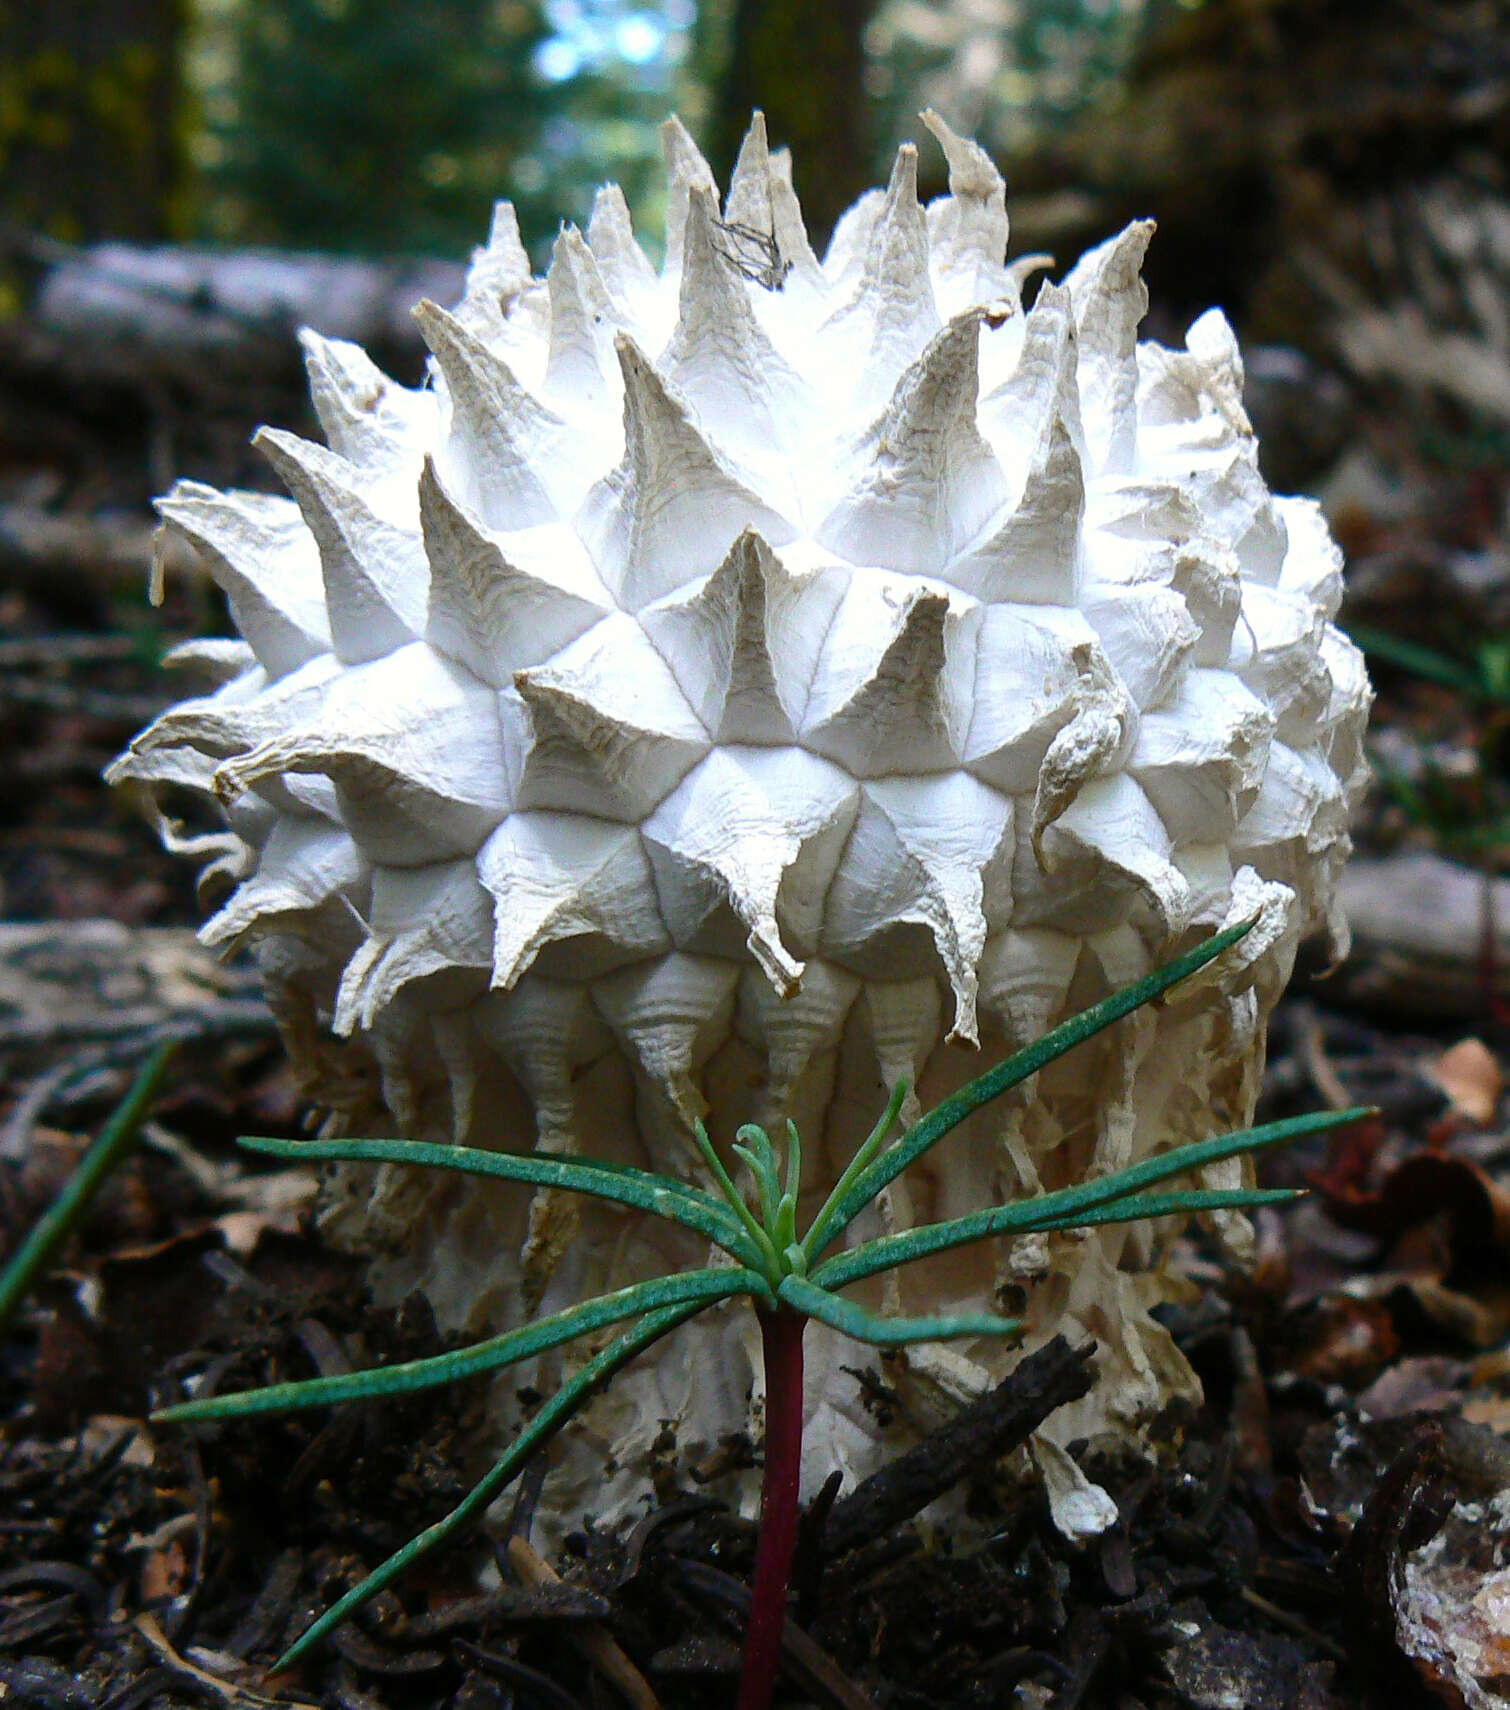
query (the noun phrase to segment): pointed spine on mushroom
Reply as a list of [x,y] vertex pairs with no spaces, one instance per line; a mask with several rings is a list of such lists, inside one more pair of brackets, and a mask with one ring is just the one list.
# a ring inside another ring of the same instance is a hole
[[[790,163],[756,115],[725,199],[680,124],[667,124],[666,265],[651,265],[617,188],[600,191],[585,234],[563,228],[538,280],[505,203],[455,305],[415,310],[431,359],[419,388],[396,385],[351,344],[304,335],[323,446],[270,428],[257,438],[289,499],[179,484],[158,508],[220,584],[243,642],[185,651],[214,681],[141,733],[111,775],[151,799],[169,845],[207,858],[208,942],[255,947],[294,1054],[331,1119],[486,1145],[586,1152],[690,1175],[692,1123],[798,1122],[808,1197],[822,1196],[900,1075],[915,1084],[909,1110],[1210,929],[1259,912],[1262,925],[1203,984],[1039,1076],[1032,1094],[978,1116],[876,1213],[890,1227],[1057,1185],[1250,1115],[1266,1018],[1304,931],[1344,932],[1334,904],[1370,691],[1356,650],[1335,627],[1340,557],[1313,505],[1270,495],[1259,473],[1235,338],[1213,311],[1175,352],[1138,341],[1147,222],[1111,238],[1024,306],[1021,283],[1045,258],[1010,260],[1004,183],[984,151],[925,113],[948,167],[948,192],[922,207],[915,148],[842,218],[821,261],[806,236]],[[500,1324],[696,1256],[628,1217],[445,1187],[391,1170],[376,1182],[340,1174],[326,1191],[331,1231],[374,1249],[373,1284],[388,1299],[422,1288],[446,1329]],[[1113,1228],[913,1267],[894,1284],[895,1304],[957,1308],[1031,1277],[1030,1340],[1077,1326],[1101,1343],[1102,1386],[1055,1421],[1062,1437],[1138,1422],[1195,1380],[1149,1311],[1163,1287],[1150,1236]],[[689,1465],[757,1425],[751,1349],[737,1321],[713,1316],[673,1353],[618,1383],[592,1417],[617,1466],[607,1485],[584,1440],[557,1476],[557,1512],[614,1511],[671,1433]],[[844,1368],[855,1354],[814,1332],[812,1453],[856,1476],[875,1462],[882,1432]],[[891,1370],[922,1412],[999,1371],[999,1351],[964,1347]],[[171,818],[187,790],[224,826],[189,834]]]

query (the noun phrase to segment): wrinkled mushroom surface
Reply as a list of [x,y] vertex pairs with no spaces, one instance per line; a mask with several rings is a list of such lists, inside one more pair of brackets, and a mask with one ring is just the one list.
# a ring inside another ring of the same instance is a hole
[[[724,202],[686,131],[666,127],[671,186],[665,267],[647,261],[617,188],[602,190],[585,234],[566,227],[537,280],[504,203],[457,307],[416,311],[434,360],[419,391],[395,385],[350,344],[304,335],[324,446],[269,428],[258,437],[289,498],[178,486],[159,507],[222,585],[242,640],[182,650],[219,683],[141,733],[111,774],[153,799],[188,788],[217,806],[224,829],[164,834],[209,861],[211,944],[256,944],[278,1019],[314,1096],[346,1130],[584,1152],[693,1176],[692,1119],[725,1143],[741,1121],[798,1122],[815,1202],[904,1074],[923,1103],[1215,927],[1260,912],[1261,926],[1192,990],[1132,1018],[978,1117],[875,1210],[894,1227],[1059,1185],[1250,1119],[1267,1015],[1306,931],[1343,932],[1333,906],[1369,693],[1359,653],[1334,626],[1341,558],[1312,502],[1271,496],[1259,475],[1234,335],[1215,310],[1194,323],[1183,351],[1137,343],[1147,222],[1128,227],[1023,306],[999,174],[981,150],[927,115],[948,160],[950,193],[921,207],[913,148],[843,218],[821,263],[806,238],[787,160],[752,127]],[[444,1329],[489,1329],[701,1255],[624,1215],[403,1170],[345,1169],[327,1187],[328,1228],[371,1252],[380,1296],[423,1290]],[[1026,1293],[1032,1345],[1060,1329],[1097,1338],[1101,1383],[1054,1421],[1060,1439],[1137,1425],[1195,1379],[1148,1309],[1166,1295],[1155,1231],[1130,1226],[1025,1241],[911,1268],[881,1296],[912,1309]],[[593,1406],[553,1485],[558,1513],[611,1512],[643,1491],[647,1467],[704,1470],[760,1431],[753,1323],[735,1311],[700,1320]],[[808,1358],[811,1474],[866,1472],[903,1423],[871,1414],[850,1374],[867,1353],[814,1330]],[[963,1344],[886,1363],[915,1420],[986,1382],[1011,1355]],[[500,1427],[518,1417],[513,1386],[500,1385]]]

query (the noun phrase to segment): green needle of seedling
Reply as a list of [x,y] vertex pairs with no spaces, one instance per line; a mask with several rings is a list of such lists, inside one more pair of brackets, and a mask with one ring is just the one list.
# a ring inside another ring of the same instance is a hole
[[481,1515],[541,1445],[555,1435],[605,1381],[648,1347],[702,1309],[699,1304],[668,1307],[651,1313],[589,1361],[533,1415],[506,1452],[452,1511],[410,1540],[315,1621],[273,1666],[273,1674],[288,1669],[352,1613],[398,1577],[411,1563]]
[[[746,1217],[741,1220],[757,1244],[752,1248],[732,1211],[709,1194],[682,1182],[630,1166],[536,1152],[510,1153],[400,1139],[350,1139],[299,1141],[243,1136],[237,1143],[251,1152],[303,1162],[328,1161],[392,1162],[439,1168],[579,1192],[677,1222],[706,1236],[744,1264],[759,1265],[758,1226]],[[737,1197],[729,1201],[736,1213],[743,1208]]]
[[767,1231],[753,1215],[715,1150],[701,1120],[694,1123],[694,1139],[703,1158],[728,1204],[743,1224],[758,1255],[756,1263],[774,1287],[783,1271],[780,1261]]
[[859,1173],[843,1196],[804,1243],[810,1262],[894,1179],[976,1111],[1048,1064],[1204,967],[1246,935],[1257,921],[1255,917],[1218,933],[1194,949],[1060,1025],[1038,1041],[982,1075],[940,1103],[894,1144]]
[[1494,695],[1494,678],[1484,667],[1484,655],[1480,654],[1477,669],[1430,647],[1393,633],[1362,625],[1348,625],[1348,633],[1351,639],[1367,653],[1426,679],[1477,698]]
[[1308,1196],[1305,1189],[1240,1189],[1194,1190],[1157,1195],[1132,1195],[1100,1207],[1053,1217],[1038,1217],[1020,1226],[1019,1233],[1086,1228],[1123,1222],[1153,1220],[1172,1215],[1199,1215],[1228,1210],[1249,1210],[1292,1203]]
[[809,1263],[828,1244],[831,1234],[839,1232],[835,1225],[840,1207],[847,1204],[851,1190],[885,1143],[900,1116],[909,1088],[909,1081],[903,1076],[895,1085],[881,1118],[858,1149],[825,1201],[803,1242],[804,1251]]
[[[1369,1108],[1357,1108],[1294,1118],[1170,1149],[1110,1175],[1035,1198],[876,1238],[826,1259],[811,1271],[811,1281],[826,1289],[837,1289],[859,1279],[946,1250],[994,1236],[1077,1226],[1091,1214],[1091,1221],[1118,1221],[1093,1215],[1105,1208],[1130,1199],[1138,1190],[1194,1169],[1352,1123],[1373,1113]],[[1186,1198],[1185,1210],[1228,1209],[1248,1203],[1265,1204],[1265,1190],[1195,1190]]]
[[739,1294],[753,1293],[772,1300],[762,1275],[749,1269],[710,1268],[655,1278],[579,1304],[495,1338],[440,1355],[367,1370],[281,1384],[167,1406],[152,1415],[153,1422],[177,1424],[278,1413],[413,1392],[503,1368],[562,1345],[589,1332],[659,1308],[685,1304],[706,1306]]
[[777,1297],[793,1310],[824,1323],[855,1340],[883,1347],[905,1346],[922,1341],[939,1341],[984,1335],[1013,1336],[1021,1332],[1021,1321],[981,1312],[917,1317],[875,1314],[798,1276],[784,1278]]
[[789,1118],[786,1123],[788,1139],[784,1193],[795,1204],[800,1191],[802,1170],[802,1152],[800,1135],[795,1123]]
[[778,1183],[773,1147],[764,1129],[754,1124],[745,1124],[737,1130],[735,1143],[731,1148],[750,1169],[760,1203],[762,1224],[768,1235],[774,1237],[781,1190]]
[[801,1275],[806,1270],[806,1256],[797,1239],[796,1224],[801,1173],[801,1143],[795,1124],[787,1120],[788,1137],[785,1182],[776,1210],[773,1233],[773,1242],[789,1270],[794,1269]]
[[1180,1188],[1145,1191],[1188,1171],[1357,1120],[1362,1109],[1295,1118],[1174,1148],[1109,1175],[1026,1200],[869,1240],[818,1262],[822,1250],[897,1176],[984,1104],[1214,959],[1251,929],[1246,921],[1072,1019],[944,1101],[888,1146],[909,1089],[903,1080],[894,1087],[885,1112],[852,1159],[802,1240],[795,1231],[802,1170],[801,1139],[790,1121],[783,1181],[769,1134],[753,1123],[738,1130],[732,1150],[751,1170],[760,1216],[740,1193],[700,1121],[693,1137],[722,1199],[672,1179],[625,1166],[537,1153],[509,1154],[399,1140],[298,1142],[257,1139],[242,1141],[251,1151],[304,1160],[325,1158],[426,1165],[588,1194],[703,1233],[738,1265],[664,1275],[583,1303],[470,1348],[385,1368],[181,1404],[154,1416],[165,1423],[227,1418],[411,1390],[504,1366],[631,1315],[640,1321],[592,1358],[539,1409],[498,1462],[453,1511],[396,1552],[317,1620],[276,1666],[287,1667],[424,1553],[477,1517],[523,1466],[622,1365],[707,1306],[744,1294],[769,1311],[778,1305],[860,1341],[885,1347],[962,1337],[1017,1335],[1022,1322],[982,1311],[912,1317],[878,1315],[834,1292],[849,1283],[951,1248],[998,1236],[1282,1203],[1297,1197],[1294,1190]]

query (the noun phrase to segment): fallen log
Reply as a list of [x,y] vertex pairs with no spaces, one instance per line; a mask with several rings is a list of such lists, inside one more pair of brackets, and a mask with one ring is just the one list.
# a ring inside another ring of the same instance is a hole
[[1353,946],[1345,962],[1316,986],[1319,1000],[1427,1021],[1480,1019],[1491,996],[1510,1002],[1510,878],[1492,877],[1430,852],[1414,851],[1379,857],[1356,856],[1344,872],[1339,895],[1352,932]]
[[95,513],[51,511],[27,504],[0,504],[0,576],[10,585],[46,595],[56,593],[60,579],[85,577],[93,583],[147,590],[156,552],[164,574],[202,578],[207,574],[199,557],[183,542],[165,534],[158,543],[155,519],[145,513],[124,510]]
[[271,1034],[273,1023],[263,1001],[258,973],[249,960],[221,960],[187,928],[131,927],[107,918],[30,924],[0,923],[0,1051],[30,1056],[73,1046],[242,1033]]
[[359,343],[375,353],[406,353],[415,361],[423,347],[409,312],[422,297],[450,304],[462,294],[464,268],[445,261],[401,258],[384,260],[294,252],[173,247],[146,248],[113,242],[79,249],[24,233],[11,233],[7,247],[20,249],[37,271],[25,318],[62,366],[79,362],[94,378],[188,380],[212,377],[222,387],[230,375],[280,369],[297,361],[296,333],[303,327]]

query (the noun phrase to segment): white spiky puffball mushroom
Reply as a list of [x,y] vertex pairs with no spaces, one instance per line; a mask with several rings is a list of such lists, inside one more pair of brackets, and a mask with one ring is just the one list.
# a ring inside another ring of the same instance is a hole
[[[796,1119],[815,1204],[904,1074],[928,1104],[999,1056],[1216,928],[1259,911],[1262,924],[1192,992],[1134,1017],[972,1121],[878,1207],[893,1226],[1059,1185],[1251,1118],[1267,1016],[1305,931],[1343,931],[1333,909],[1369,694],[1359,652],[1334,628],[1341,560],[1314,503],[1270,495],[1258,472],[1235,338],[1219,312],[1196,321],[1181,352],[1136,342],[1149,223],[1131,225],[1022,308],[1000,177],[982,150],[925,115],[949,162],[949,194],[920,207],[913,147],[843,218],[821,263],[807,243],[786,155],[770,153],[757,116],[721,214],[710,169],[673,120],[666,266],[657,274],[635,241],[620,191],[601,191],[585,236],[567,227],[537,281],[503,203],[457,308],[416,311],[434,360],[419,391],[393,384],[354,345],[304,335],[324,446],[266,428],[258,438],[291,500],[181,483],[159,506],[167,526],[203,553],[244,639],[183,649],[223,685],[164,714],[114,766],[114,779],[201,791],[224,806],[226,832],[176,840],[235,885],[203,932],[212,945],[256,944],[274,1008],[313,1093],[349,1130],[590,1153],[696,1176],[688,1125],[700,1114],[724,1144],[741,1121]],[[625,1214],[419,1172],[346,1167],[327,1191],[329,1227],[372,1250],[379,1296],[423,1290],[444,1329],[489,1329],[703,1255]],[[1060,1439],[1136,1425],[1195,1379],[1148,1309],[1169,1295],[1153,1231],[1125,1226],[950,1255],[887,1284],[899,1304],[963,1305],[1028,1282],[1029,1346],[1062,1329],[1097,1339],[1102,1381],[1054,1422]],[[645,1469],[702,1464],[759,1425],[754,1321],[738,1310],[699,1319],[597,1401],[556,1483],[559,1512],[608,1511],[643,1494]],[[867,1471],[887,1435],[846,1372],[864,1353],[815,1327],[809,1338],[810,1473]],[[915,1417],[981,1386],[1011,1355],[959,1343],[887,1362]]]

